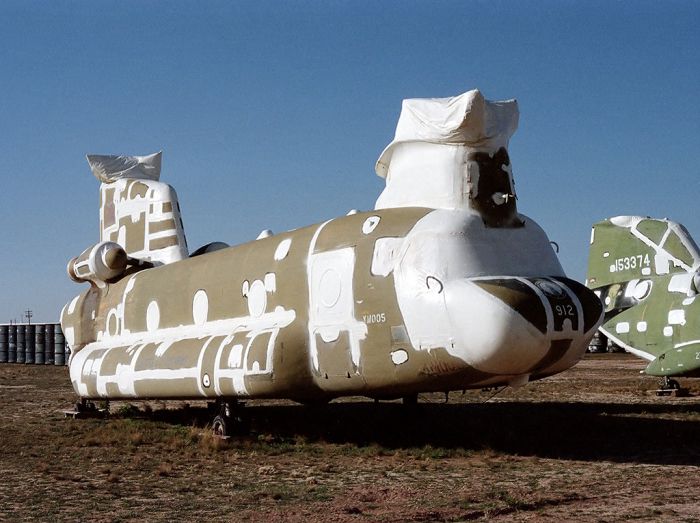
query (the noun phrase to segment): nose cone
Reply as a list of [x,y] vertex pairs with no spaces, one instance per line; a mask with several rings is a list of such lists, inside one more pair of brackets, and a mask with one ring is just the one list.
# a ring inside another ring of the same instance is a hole
[[453,281],[445,288],[445,298],[452,329],[455,334],[455,351],[471,366],[483,372],[502,375],[543,374],[566,369],[579,359],[602,316],[602,306],[599,299],[582,284],[563,278],[506,278],[501,277]]
[[590,341],[591,337],[602,322],[604,309],[603,304],[598,296],[584,285],[574,280],[566,278],[553,278],[552,280],[557,282],[562,288],[567,289],[574,294],[578,300],[582,310],[583,316],[582,315],[583,326],[582,330],[585,335],[590,335],[586,340],[586,344]]

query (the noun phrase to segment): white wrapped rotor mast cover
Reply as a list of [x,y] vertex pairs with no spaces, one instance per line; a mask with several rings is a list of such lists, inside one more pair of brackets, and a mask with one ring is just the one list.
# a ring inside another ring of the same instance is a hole
[[518,127],[519,113],[517,100],[495,101],[487,101],[478,89],[474,89],[457,96],[445,98],[415,99],[403,99],[401,112],[393,141],[385,148],[375,166],[376,173],[381,177],[386,177],[394,150],[398,144],[410,142],[426,142],[440,144],[467,145],[475,148],[484,147],[490,148],[507,147],[508,141]]
[[94,175],[97,179],[104,183],[112,183],[120,179],[130,178],[137,179],[144,179],[158,181],[160,176],[162,157],[162,151],[146,156],[104,155],[87,155],[87,160]]
[[[376,208],[415,206],[452,209],[469,208],[469,199],[477,197],[480,171],[485,175],[488,169],[475,165],[484,159],[477,153],[484,153],[493,158],[498,152],[504,159],[503,170],[510,179],[510,163],[507,159],[508,141],[517,128],[519,116],[517,100],[491,101],[485,99],[479,90],[475,89],[454,97],[426,99],[404,99],[394,139],[383,151],[375,167],[377,175],[386,179],[386,187],[377,202]],[[502,187],[492,193],[494,205],[500,205],[515,197],[513,186],[508,190]]]

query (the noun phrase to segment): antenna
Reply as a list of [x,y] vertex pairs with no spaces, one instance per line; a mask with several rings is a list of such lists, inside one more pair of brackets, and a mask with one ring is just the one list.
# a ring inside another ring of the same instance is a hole
[[24,310],[24,316],[26,317],[28,325],[29,324],[31,324],[31,319],[33,315],[33,311],[29,309],[28,308],[25,312]]

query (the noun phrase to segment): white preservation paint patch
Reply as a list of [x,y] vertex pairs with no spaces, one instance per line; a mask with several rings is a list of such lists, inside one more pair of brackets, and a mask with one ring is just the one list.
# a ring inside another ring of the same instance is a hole
[[319,294],[322,304],[331,309],[339,300],[342,290],[342,282],[339,273],[333,268],[329,268],[322,274],[319,285]]
[[131,374],[131,366],[123,364],[117,364],[116,371],[116,379],[117,385],[121,393],[125,395],[129,395],[132,391]]
[[324,342],[329,343],[333,342],[339,339],[340,335],[340,328],[336,326],[322,326],[318,327],[317,331],[321,338]]
[[668,316],[668,325],[685,325],[686,321],[685,314],[685,310],[681,309],[676,309],[678,310],[673,310],[669,311]]
[[275,273],[266,273],[264,279],[264,284],[266,291],[272,293],[276,292],[276,277]]
[[654,260],[655,269],[657,275],[663,275],[669,273],[669,269],[670,261],[667,255],[663,254],[664,253],[660,253],[655,255]]
[[647,267],[643,267],[641,272],[643,273],[641,274],[647,276],[651,274],[651,268]]
[[644,218],[640,216],[623,215],[610,218],[610,222],[617,226],[622,227],[628,228],[635,227],[638,223],[644,219]]
[[64,330],[64,334],[65,340],[67,344],[71,349],[74,343],[75,339],[74,327],[66,327]]
[[630,331],[630,326],[628,322],[621,322],[617,324],[616,325],[616,331],[618,334],[622,334],[627,333]]
[[310,355],[314,369],[319,370],[319,348],[316,337],[317,333],[326,344],[339,338],[341,332],[348,332],[350,355],[353,365],[360,366],[360,341],[367,336],[367,325],[355,318],[353,290],[353,273],[355,265],[354,248],[351,247],[312,255],[315,238],[311,244],[308,262],[309,272],[309,323]]
[[202,325],[207,322],[208,316],[208,297],[206,291],[200,288],[195,294],[193,298],[193,303],[192,307],[194,324],[198,325]]
[[663,330],[663,335],[666,337],[671,337],[673,334],[673,327],[669,326],[665,326]]
[[260,280],[255,280],[250,286],[247,294],[248,300],[248,307],[250,315],[255,318],[259,318],[265,311],[267,303],[267,292],[264,283]]
[[264,239],[272,236],[274,234],[273,233],[270,229],[266,229],[262,231],[261,231],[256,240]]
[[[117,243],[121,245],[126,245],[126,227],[122,225],[118,230]],[[135,221],[133,215],[132,217],[132,222]]]
[[406,350],[400,349],[395,351],[391,352],[391,356],[392,362],[396,365],[400,365],[408,361],[409,356]]
[[237,344],[232,347],[228,360],[228,366],[231,368],[235,368],[237,369],[242,367],[243,345]]
[[637,323],[636,327],[638,332],[646,332],[647,330],[647,322],[643,321],[641,321]]
[[365,235],[369,234],[376,228],[380,221],[380,216],[372,216],[367,218],[363,224],[362,231]]
[[672,276],[669,282],[668,287],[668,291],[671,292],[683,293],[689,296],[692,294],[692,286],[693,274],[689,273],[680,273]]
[[68,314],[72,314],[74,311],[77,303],[80,297],[80,295],[78,295],[72,300],[71,301],[68,307]]
[[651,289],[651,281],[643,281],[638,283],[633,287],[632,294],[637,300],[641,300],[645,298],[649,293]]
[[164,341],[163,343],[159,344],[155,352],[155,356],[160,357],[162,357],[166,352],[172,345],[173,341]]
[[695,300],[695,296],[684,299],[682,302],[682,305],[687,306],[692,304]]
[[147,331],[152,332],[159,328],[160,317],[160,313],[158,303],[155,301],[151,301],[147,307],[146,318],[146,323]]
[[376,239],[372,258],[371,273],[376,276],[388,276],[393,270],[400,257],[404,243],[404,238],[388,237]]
[[292,241],[289,237],[279,243],[276,249],[274,254],[274,258],[276,261],[280,261],[284,259],[289,253]]

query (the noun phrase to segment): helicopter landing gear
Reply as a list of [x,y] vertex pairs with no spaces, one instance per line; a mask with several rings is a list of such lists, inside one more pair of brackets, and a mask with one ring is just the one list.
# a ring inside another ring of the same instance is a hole
[[664,376],[660,381],[659,388],[656,392],[656,396],[669,396],[680,397],[687,396],[689,391],[687,388],[683,388],[677,380],[669,378],[668,376]]
[[216,414],[213,419],[212,424],[212,431],[214,435],[223,439],[227,439],[236,434],[245,434],[249,431],[250,425],[249,419],[243,414],[244,403],[240,403],[235,399],[231,401],[219,399],[212,405]]

